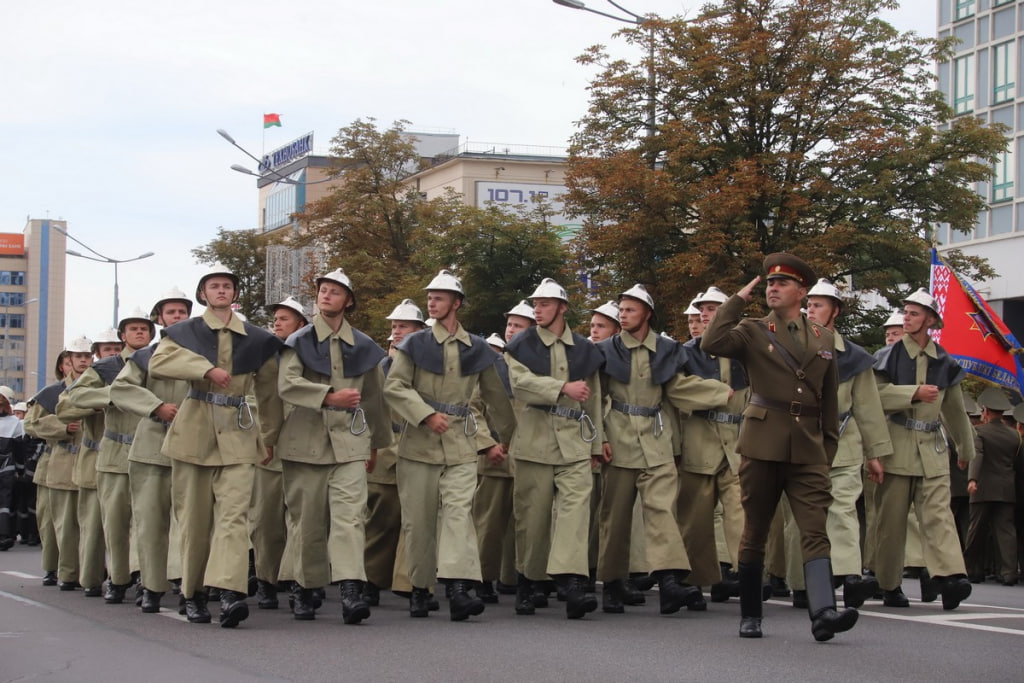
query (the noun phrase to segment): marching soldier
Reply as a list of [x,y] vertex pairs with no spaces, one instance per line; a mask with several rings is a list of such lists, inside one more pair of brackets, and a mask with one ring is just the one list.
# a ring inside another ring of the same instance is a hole
[[484,612],[484,602],[468,593],[473,583],[481,580],[479,551],[472,516],[472,502],[476,484],[476,420],[469,404],[477,388],[488,407],[495,431],[503,435],[514,432],[515,418],[504,386],[495,368],[496,355],[481,338],[470,336],[457,319],[465,297],[460,280],[444,269],[427,286],[428,314],[436,323],[429,329],[407,336],[398,347],[384,388],[389,407],[405,421],[399,440],[397,474],[412,591],[410,597],[410,616],[427,617],[430,589],[439,577],[450,585],[450,618],[457,622]]
[[701,292],[690,303],[684,313],[687,317],[687,322],[688,334],[691,340],[697,340],[702,334],[707,324],[704,320],[700,307],[701,300],[707,298],[707,292]]
[[182,589],[189,623],[210,623],[205,586],[221,589],[220,626],[230,629],[248,617],[249,611],[245,600],[248,581],[248,541],[247,514],[253,486],[255,463],[260,458],[256,419],[246,400],[254,391],[259,405],[259,423],[269,462],[281,423],[281,403],[277,393],[278,352],[282,343],[269,332],[242,321],[231,310],[239,295],[239,279],[229,270],[218,263],[199,279],[195,300],[208,307],[204,314],[169,327],[149,362],[150,373],[155,379],[187,380],[190,386],[164,441],[162,453],[172,459],[172,500],[181,535]]
[[745,521],[739,554],[741,617],[740,637],[761,638],[763,558],[768,529],[782,493],[786,493],[801,534],[809,610],[814,638],[821,642],[853,627],[859,615],[855,609],[836,610],[826,517],[830,501],[828,469],[835,456],[838,438],[838,380],[832,333],[808,321],[799,309],[806,292],[817,279],[811,267],[793,255],[778,252],[763,259],[767,277],[766,301],[771,314],[761,319],[741,319],[742,309],[762,277],[756,277],[720,307],[705,331],[700,345],[706,352],[740,360],[746,368],[751,394],[741,427],[737,449],[742,458],[739,473]]
[[941,595],[944,609],[951,610],[970,595],[971,589],[950,508],[947,448],[941,427],[945,425],[956,444],[962,468],[975,457],[973,431],[966,415],[960,383],[966,375],[957,363],[929,337],[928,330],[943,325],[936,302],[923,288],[904,299],[904,334],[901,340],[880,350],[874,367],[883,408],[888,416],[888,425],[894,452],[885,464],[885,477],[877,486],[874,494],[877,519],[876,555],[874,569],[888,606],[907,607],[909,603],[901,590],[908,511],[913,503],[920,526],[925,563]]

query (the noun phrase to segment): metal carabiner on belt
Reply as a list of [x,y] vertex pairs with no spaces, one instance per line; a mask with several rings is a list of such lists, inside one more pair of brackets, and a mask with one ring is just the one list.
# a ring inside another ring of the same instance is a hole
[[583,411],[579,419],[580,427],[580,435],[582,440],[586,443],[592,443],[596,438],[598,433],[594,424],[589,416]]
[[937,454],[945,453],[948,449],[947,439],[946,438],[944,428],[940,425],[938,429],[935,430],[934,435],[934,445]]
[[[364,410],[359,405],[353,409],[352,418],[350,425],[350,433],[359,436],[367,430],[368,426]],[[357,424],[360,424],[360,426],[357,431]]]
[[662,413],[659,409],[652,418],[653,418],[654,422],[652,429],[652,433],[655,438],[659,438],[662,434],[664,430],[663,418],[662,417]]
[[[478,431],[478,422],[472,410],[469,410],[464,420],[464,434],[468,437],[474,437]],[[472,420],[472,432],[469,431],[470,427],[470,420]]]
[[237,422],[239,428],[243,430],[251,430],[255,424],[255,421],[250,407],[244,397],[238,407]]

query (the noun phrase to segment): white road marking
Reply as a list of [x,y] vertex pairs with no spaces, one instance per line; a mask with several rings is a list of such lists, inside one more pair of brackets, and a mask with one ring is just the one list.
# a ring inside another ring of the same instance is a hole
[[20,578],[29,579],[42,579],[38,575],[21,572],[17,571],[9,570],[5,570],[1,573]]
[[160,616],[184,622],[187,622],[187,616],[178,614],[177,608],[170,609],[166,608],[161,608],[160,612],[156,613]]
[[48,610],[52,609],[51,607],[45,604],[26,598],[4,591],[0,591],[0,597],[7,598],[24,604]]

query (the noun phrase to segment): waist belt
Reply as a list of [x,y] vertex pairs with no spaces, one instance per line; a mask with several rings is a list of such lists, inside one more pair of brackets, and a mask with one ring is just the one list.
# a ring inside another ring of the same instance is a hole
[[187,397],[220,406],[238,407],[246,403],[245,396],[230,396],[213,392],[203,392],[190,388],[187,393]]
[[536,409],[549,414],[558,416],[577,421],[580,423],[580,435],[582,440],[587,443],[591,443],[597,438],[597,431],[591,419],[584,410],[570,408],[566,406],[548,405],[528,404],[530,408]]
[[80,446],[79,445],[69,441],[62,441],[57,443],[57,445],[63,448],[72,454],[78,454],[80,450]]
[[343,412],[352,415],[352,419],[349,428],[350,432],[354,435],[361,435],[369,427],[366,419],[364,410],[360,407],[352,408],[346,408],[334,406],[322,405],[322,409],[335,412]]
[[443,414],[465,418],[464,427],[464,434],[469,437],[474,436],[478,430],[478,424],[475,416],[469,407],[464,405],[439,402],[424,398],[424,402],[438,412]]
[[722,411],[710,410],[696,410],[691,413],[691,416],[705,419],[711,422],[723,424],[740,424],[744,417],[740,414],[733,414]]
[[910,418],[903,413],[896,413],[889,416],[890,421],[907,429],[915,431],[928,432],[937,432],[941,425],[941,421],[926,421]]
[[787,413],[795,417],[820,417],[821,411],[819,407],[806,405],[800,402],[793,401],[789,402],[768,398],[756,393],[751,393],[749,400],[750,404],[768,409]]
[[163,420],[155,415],[148,416],[150,420],[162,425],[166,428],[170,426],[171,422]]
[[115,442],[126,445],[131,445],[134,439],[134,434],[129,434],[119,433],[109,430],[104,430],[104,437]]
[[88,449],[95,450],[99,450],[100,446],[99,442],[83,436],[82,442],[82,446]]
[[653,407],[634,405],[618,401],[613,399],[611,402],[612,409],[627,415],[645,417],[654,419],[654,424],[652,433],[655,438],[659,437],[663,432],[663,424],[660,405]]

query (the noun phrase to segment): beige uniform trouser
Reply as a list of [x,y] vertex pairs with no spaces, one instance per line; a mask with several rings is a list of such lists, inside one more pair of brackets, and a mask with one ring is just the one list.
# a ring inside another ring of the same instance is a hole
[[633,524],[635,502],[638,497],[642,504],[642,516],[648,565],[653,572],[665,570],[690,570],[690,564],[674,513],[678,490],[678,478],[674,463],[670,462],[658,466],[642,469],[623,468],[605,464],[603,471],[604,486],[600,515],[602,552],[599,559],[598,579],[605,582],[627,578],[630,570],[629,553],[629,538]]
[[79,550],[80,538],[78,522],[78,491],[50,488],[49,501],[58,549],[58,579],[63,582],[79,582]]
[[105,540],[109,556],[109,571],[111,582],[117,585],[124,585],[131,582],[131,571],[130,560],[132,541],[132,518],[130,485],[128,474],[97,472],[97,491],[99,498]]
[[99,588],[104,581],[106,552],[101,507],[97,489],[79,488],[77,502],[79,545],[79,581],[84,588]]
[[256,575],[258,579],[272,583],[277,583],[281,572],[282,558],[285,552],[287,532],[282,473],[258,467],[254,471],[254,483],[252,499],[249,512],[250,538],[254,552]]
[[293,566],[295,580],[304,588],[320,588],[332,582],[347,580],[365,581],[364,559],[365,545],[365,513],[367,501],[365,462],[359,460],[351,462],[323,465],[283,461],[283,474],[285,502],[295,535]]
[[56,535],[50,501],[50,488],[41,484],[36,484],[36,516],[41,548],[41,567],[44,572],[57,571],[59,555]]
[[180,541],[172,536],[171,467],[131,461],[128,466],[133,511],[132,518],[135,526],[139,550],[140,569],[142,585],[151,591],[164,593],[169,587],[168,579],[180,578]]
[[514,481],[511,477],[480,476],[474,496],[473,505],[473,517],[478,540],[482,578],[486,581],[502,580],[508,584],[509,574],[504,569],[511,558],[514,568],[514,540],[512,545],[512,558],[506,557],[507,542],[510,528],[514,539],[513,495]]
[[401,530],[401,506],[398,494],[397,485],[374,482],[367,482],[367,514],[365,530],[365,544],[364,561],[367,580],[379,588],[391,588]]
[[[566,575],[588,576],[588,542],[590,511],[590,501],[593,484],[589,459],[565,465],[547,465],[519,459],[516,463],[513,498],[516,523],[516,560],[519,571],[532,581],[546,580],[547,576]],[[627,515],[627,524],[631,519],[631,515]]]
[[599,470],[592,472],[592,493],[590,501],[590,509],[588,543],[588,567],[596,570],[600,549],[600,503],[603,485]]
[[743,516],[738,477],[726,466],[716,475],[697,474],[683,470],[678,470],[679,491],[677,499],[676,510],[679,527],[692,567],[688,582],[698,586],[708,586],[722,581],[720,565],[722,555],[718,548],[716,525],[716,509],[721,505],[722,511],[722,525],[729,561],[735,568],[739,544],[743,529]]
[[472,504],[477,478],[477,462],[470,462],[453,465],[430,464],[399,457],[396,471],[402,512],[402,524],[405,534],[409,576],[412,586],[431,589],[439,578],[481,581],[479,550],[472,515]]
[[907,532],[907,514],[912,503],[922,530],[923,562],[933,577],[944,577],[967,574],[950,507],[949,475],[942,475],[930,478],[896,475],[887,472],[882,483],[875,489],[875,503],[877,515],[877,545],[874,570],[882,590],[893,590],[901,585],[903,569],[906,564],[904,552]]
[[254,465],[248,464],[209,467],[173,460],[172,465],[172,496],[174,513],[179,522],[181,543],[182,581],[182,595],[189,599],[207,586],[246,593],[248,584],[248,527],[247,513],[252,492]]

